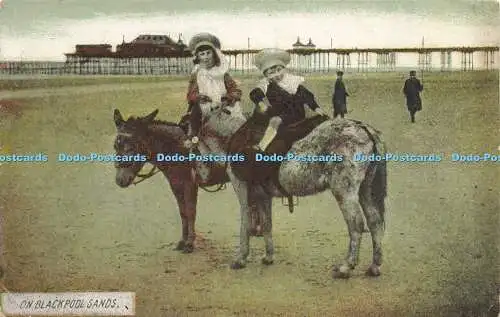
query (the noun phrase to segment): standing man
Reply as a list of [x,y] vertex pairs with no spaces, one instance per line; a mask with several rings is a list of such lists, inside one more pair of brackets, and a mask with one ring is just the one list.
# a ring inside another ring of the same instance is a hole
[[337,78],[335,83],[334,90],[332,98],[333,108],[334,109],[333,116],[335,119],[339,114],[343,118],[347,111],[347,97],[349,94],[347,93],[345,85],[343,81],[343,71],[337,71]]
[[423,86],[420,81],[416,77],[416,71],[412,70],[410,73],[410,77],[406,80],[404,85],[403,92],[406,97],[406,102],[407,108],[410,114],[411,122],[414,123],[415,121],[415,112],[422,110],[422,103],[421,99],[420,94],[423,90]]

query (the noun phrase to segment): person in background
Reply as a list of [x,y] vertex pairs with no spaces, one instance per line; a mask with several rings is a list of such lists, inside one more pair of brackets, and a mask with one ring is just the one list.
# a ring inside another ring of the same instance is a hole
[[420,94],[423,90],[423,86],[420,81],[420,80],[416,78],[416,71],[412,70],[410,73],[410,77],[406,80],[404,85],[403,92],[406,98],[406,102],[407,108],[410,114],[410,119],[412,123],[415,123],[415,114],[422,109],[422,103],[421,99]]
[[337,78],[335,82],[333,96],[332,95],[333,111],[333,117],[335,118],[340,115],[343,119],[347,111],[347,98],[349,95],[346,89],[345,85],[343,81],[343,71],[337,71]]

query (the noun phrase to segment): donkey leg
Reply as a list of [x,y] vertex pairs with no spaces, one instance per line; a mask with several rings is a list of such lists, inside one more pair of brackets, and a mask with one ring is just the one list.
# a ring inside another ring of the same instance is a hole
[[349,278],[351,271],[357,266],[359,259],[359,254],[363,229],[364,229],[364,222],[361,205],[359,201],[358,192],[359,185],[357,186],[350,185],[347,189],[337,189],[333,191],[336,199],[343,214],[348,230],[350,239],[348,253],[344,262],[340,265],[334,267],[334,276],[341,278]]
[[231,171],[229,166],[228,171],[228,175],[231,180],[232,185],[238,199],[240,206],[240,246],[239,251],[236,258],[230,267],[233,269],[240,269],[246,267],[247,260],[249,253],[249,242],[250,238],[249,217],[249,204],[248,193],[247,189],[248,187],[246,183],[238,179]]
[[253,236],[262,236],[262,231],[261,233],[262,227],[262,223],[260,220],[261,216],[260,213],[260,207],[258,203],[254,202],[252,202],[249,209],[250,209],[249,221],[250,235]]
[[178,251],[184,250],[188,236],[188,220],[186,214],[186,209],[184,195],[184,187],[179,180],[180,175],[174,171],[169,170],[165,175],[169,182],[172,191],[176,200],[178,207],[182,223],[182,231],[181,238],[174,249]]
[[272,236],[272,197],[266,197],[261,200],[261,205],[262,207],[260,211],[262,213],[263,223],[262,222],[263,230],[263,236],[265,244],[265,250],[266,254],[264,258],[262,259],[262,263],[266,265],[270,265],[274,262],[273,258],[274,252],[274,248]]
[[373,200],[372,195],[371,186],[369,185],[363,184],[360,190],[360,201],[372,237],[373,255],[372,263],[369,267],[366,273],[370,276],[380,276],[380,267],[382,263],[382,240],[385,230],[384,219],[381,211],[377,207]]
[[189,172],[186,173],[188,177],[184,183],[184,214],[186,219],[187,225],[187,230],[185,238],[183,232],[183,237],[185,244],[183,249],[183,253],[192,253],[194,249],[194,244],[196,237],[195,227],[196,217],[197,198],[198,192],[198,187],[195,181],[195,177],[194,170],[190,169],[189,168]]
[[183,251],[186,246],[187,235],[188,229],[188,224],[187,219],[183,214],[183,212],[179,212],[181,213],[182,229],[182,233],[181,238],[178,242],[174,250],[179,251]]
[[249,188],[249,192],[248,199],[250,207],[249,208],[249,227],[250,236],[255,236],[259,237],[262,236],[262,231],[263,215],[261,211],[263,207],[261,206],[260,201],[258,190],[258,186],[253,186],[250,184],[248,184]]

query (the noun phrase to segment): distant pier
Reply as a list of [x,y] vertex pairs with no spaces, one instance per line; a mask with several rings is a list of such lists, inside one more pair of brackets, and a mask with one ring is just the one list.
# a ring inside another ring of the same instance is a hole
[[[498,55],[499,47],[487,46],[483,47],[457,47],[401,48],[363,48],[341,49],[325,49],[317,48],[293,49],[287,50],[292,56],[290,68],[303,72],[328,72],[339,70],[350,72],[389,71],[394,71],[398,68],[413,68],[428,71],[447,71],[458,70],[465,71],[498,69]],[[229,50],[224,52],[230,59],[234,71],[251,71],[256,70],[251,62],[258,50]],[[439,65],[435,62],[439,56]],[[459,60],[459,64],[453,61]]]
[[[292,57],[289,68],[300,73],[330,73],[340,69],[347,73],[380,72],[391,72],[409,68],[424,71],[466,71],[499,69],[499,46],[467,47],[362,48],[332,48],[328,49],[318,48],[309,40],[309,44],[302,45],[298,39],[289,51]],[[114,53],[109,44],[85,45],[77,45],[75,52],[65,54],[66,62],[12,61],[0,61],[0,74],[9,75],[23,74],[28,75],[91,75],[189,75],[192,69],[192,55],[180,38],[176,42],[163,35],[141,35],[132,42],[119,44]],[[255,49],[245,50],[222,50],[229,60],[231,72],[243,74],[258,71],[253,64],[254,56],[261,50]]]

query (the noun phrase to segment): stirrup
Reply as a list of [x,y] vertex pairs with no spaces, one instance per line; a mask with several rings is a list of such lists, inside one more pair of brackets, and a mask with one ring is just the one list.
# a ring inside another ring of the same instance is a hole
[[256,144],[252,146],[252,149],[259,151],[264,152],[260,147],[258,144]]
[[284,206],[292,206],[288,203],[290,202],[293,206],[298,206],[299,204],[299,197],[297,196],[291,196],[292,200],[290,201],[287,199],[290,197],[281,197],[283,207]]

